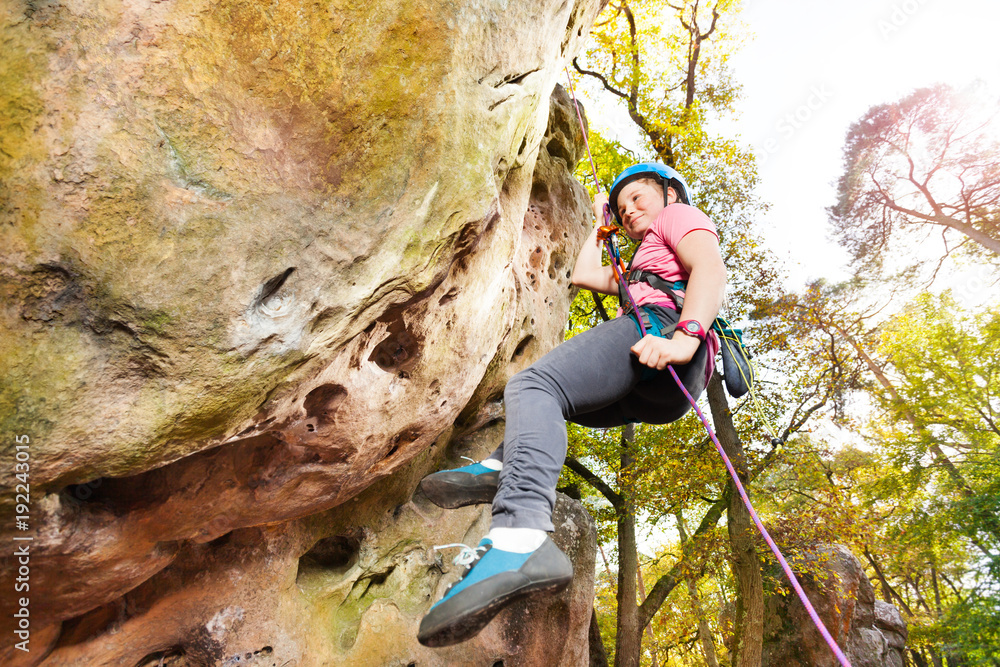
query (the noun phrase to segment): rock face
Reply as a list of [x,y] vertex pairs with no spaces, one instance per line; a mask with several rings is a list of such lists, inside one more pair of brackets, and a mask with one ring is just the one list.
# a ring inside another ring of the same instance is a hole
[[[2,625],[0,661],[27,664],[329,664],[366,637],[383,636],[376,623],[407,628],[430,604],[427,512],[409,499],[417,479],[461,453],[482,454],[496,443],[505,379],[560,341],[569,300],[568,273],[589,219],[587,195],[570,175],[581,154],[580,131],[562,90],[549,95],[601,6],[596,0],[448,4],[376,0],[376,4],[216,1],[119,3],[3,3],[0,39],[0,409],[1,430],[30,438],[31,654],[14,652],[7,620]],[[450,537],[475,537],[484,521],[473,508],[432,529]],[[4,440],[2,512],[14,515],[13,441]],[[526,641],[514,626],[500,624],[495,648]],[[14,560],[3,555],[0,586],[13,590]],[[572,604],[569,625],[558,626],[562,655],[576,619]],[[0,610],[10,620],[15,599],[5,595]]]
[[[589,622],[593,606],[596,533],[592,520],[579,503],[560,496],[553,517],[557,529],[552,538],[573,560],[575,577],[570,588],[556,596],[533,598],[507,608],[473,640],[450,647],[429,649],[414,642],[420,618],[462,572],[462,568],[451,565],[452,549],[434,557],[428,547],[403,563],[409,565],[392,583],[396,591],[409,591],[415,604],[407,608],[398,602],[398,594],[388,595],[367,607],[358,618],[355,610],[337,610],[332,621],[348,627],[342,642],[334,648],[324,665],[424,665],[428,666],[473,665],[492,666],[501,661],[504,665],[531,667],[539,665],[573,667],[587,663]],[[473,520],[470,525],[445,521],[448,531],[434,531],[438,544],[456,540],[473,546],[489,528],[488,508],[464,513]],[[417,499],[415,503],[436,525],[444,512]]]
[[[820,547],[806,559],[806,574],[796,573],[806,594],[834,639],[845,653],[854,667],[902,667],[904,646],[907,633],[906,625],[895,606],[874,599],[874,591],[860,561],[843,545]],[[839,663],[814,625],[805,608],[789,586],[782,593],[769,595],[765,600],[765,638],[763,652],[763,664],[793,667],[836,667]],[[783,573],[777,570],[771,576],[783,578]]]

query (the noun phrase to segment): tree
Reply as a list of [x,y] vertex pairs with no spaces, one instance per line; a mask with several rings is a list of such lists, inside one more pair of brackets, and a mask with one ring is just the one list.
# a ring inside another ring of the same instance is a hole
[[851,356],[869,380],[853,384],[854,391],[868,396],[869,416],[845,422],[866,436],[871,454],[848,448],[838,452],[822,451],[800,462],[794,471],[777,466],[766,483],[779,503],[778,514],[801,515],[833,508],[844,518],[838,533],[865,557],[884,600],[898,606],[910,625],[909,649],[915,664],[943,665],[946,658],[961,664],[995,664],[1000,619],[996,604],[1000,591],[1000,415],[1000,309],[994,307],[975,314],[963,312],[950,296],[921,295],[898,313],[875,325],[879,309],[853,311],[861,281],[839,286],[811,285],[793,304],[783,304],[794,319],[828,336],[841,357]]
[[893,392],[881,396],[880,405],[886,417],[876,436],[895,456],[899,466],[909,471],[917,482],[934,488],[951,528],[964,536],[983,554],[996,582],[1000,583],[1000,404],[1000,307],[987,308],[975,315],[963,313],[947,293],[939,298],[925,293],[883,327],[879,351],[889,361]]
[[939,234],[943,245],[936,268],[951,254],[960,251],[996,262],[1000,255],[1000,148],[997,102],[989,99],[981,85],[959,92],[944,84],[916,91],[897,102],[874,106],[849,129],[844,152],[844,173],[839,179],[837,203],[828,209],[836,237],[850,252],[859,270],[880,268],[888,257],[899,263],[905,243],[914,248]]

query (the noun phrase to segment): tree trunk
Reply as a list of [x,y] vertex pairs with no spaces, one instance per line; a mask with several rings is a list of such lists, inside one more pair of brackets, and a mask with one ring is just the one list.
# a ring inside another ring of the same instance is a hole
[[[730,479],[727,486],[729,500],[728,511],[728,530],[731,548],[731,565],[737,584],[737,595],[734,625],[734,667],[760,667],[762,656],[763,628],[763,592],[760,560],[757,554],[755,534],[756,528],[733,483]],[[732,462],[743,484],[747,484],[747,468],[742,446],[735,428],[725,395],[721,377],[715,373],[708,386],[708,397],[719,442]]]
[[[651,656],[651,667],[658,667],[658,659],[655,644],[655,637],[652,629],[651,624],[645,624],[644,629],[650,641],[649,649]],[[637,582],[640,599],[639,607],[641,611],[641,603],[645,601],[646,597],[646,592],[641,568],[637,563]],[[641,620],[641,612],[640,614],[640,620],[639,624],[642,625]]]
[[[618,556],[618,588],[616,597],[618,606],[616,640],[615,667],[640,667],[641,639],[641,629],[637,599],[638,560],[634,506],[634,494],[622,484],[619,484],[623,500],[621,508],[617,510]],[[634,426],[628,425],[623,430],[621,448],[621,478],[626,480],[633,461],[632,453]]]
[[[710,667],[719,667],[711,632],[700,599],[697,588],[697,580],[690,569],[685,569],[684,574],[694,613],[698,623],[698,639],[706,664]],[[678,510],[675,514],[677,520],[678,530],[683,552],[685,553],[685,560],[688,560],[689,546],[687,533],[682,511]]]
[[588,639],[589,651],[589,667],[608,667],[608,659],[601,635],[597,619],[596,607],[592,612]]
[[866,545],[863,553],[873,568],[880,582],[884,601],[897,606],[909,617],[913,617],[913,612],[905,601],[893,587],[889,583],[882,569],[877,561]]

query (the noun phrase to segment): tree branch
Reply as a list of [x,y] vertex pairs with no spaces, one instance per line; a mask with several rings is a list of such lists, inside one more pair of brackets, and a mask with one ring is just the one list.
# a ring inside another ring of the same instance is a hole
[[587,468],[575,458],[567,457],[565,460],[564,465],[582,478],[610,502],[617,512],[624,508],[624,498],[616,492],[601,479]]
[[596,78],[601,82],[603,87],[614,95],[618,96],[629,102],[629,98],[627,94],[613,87],[612,85],[601,73],[581,68],[577,61],[577,58],[574,58],[572,63],[577,72],[583,75]]
[[610,318],[604,306],[603,302],[596,291],[590,291],[597,311],[602,320],[606,322],[610,320]]
[[[639,619],[640,627],[645,627],[651,620],[673,589],[678,584],[684,568],[689,566],[683,556],[668,572],[659,578],[639,608]],[[710,507],[692,538],[698,537],[716,526],[729,502],[729,494],[725,494],[715,504]]]

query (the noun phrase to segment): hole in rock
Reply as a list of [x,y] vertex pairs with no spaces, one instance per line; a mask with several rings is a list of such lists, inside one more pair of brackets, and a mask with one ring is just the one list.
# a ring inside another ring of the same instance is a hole
[[290,275],[295,271],[295,267],[290,267],[283,272],[269,279],[263,283],[255,300],[254,307],[258,307],[262,305],[282,287]]
[[383,371],[395,373],[412,369],[419,359],[423,343],[422,339],[406,329],[403,317],[399,313],[389,325],[389,334],[373,351],[369,359],[377,364]]
[[91,610],[79,616],[63,621],[56,648],[71,646],[84,643],[104,634],[113,628],[116,622],[122,619],[125,607],[125,598],[119,598],[106,604]]
[[469,258],[483,238],[488,235],[500,219],[500,214],[496,211],[492,211],[481,228],[477,221],[470,222],[462,227],[455,244],[454,265],[458,271],[468,269]]
[[315,426],[311,423],[307,423],[306,425],[307,431],[311,432],[315,432]]
[[384,370],[391,371],[401,366],[414,357],[418,350],[417,341],[408,332],[404,331],[389,338],[379,345],[373,353],[371,360]]
[[208,547],[215,549],[222,547],[230,541],[232,534],[232,530],[208,542]]
[[555,279],[556,275],[566,266],[566,258],[562,253],[556,252],[551,255],[550,259],[549,272],[548,272],[551,279]]
[[459,292],[458,288],[453,287],[446,293],[440,298],[438,304],[443,305],[455,299]]
[[[488,106],[488,110],[492,111],[502,104],[508,101],[513,98],[513,95],[509,95],[497,101],[492,103]],[[498,165],[497,174],[500,174],[503,170],[500,169],[500,165]],[[505,165],[505,161],[501,160],[501,165]]]
[[[318,386],[310,391],[302,403],[308,418],[315,418],[319,425],[327,425],[333,423],[336,412],[348,394],[347,390],[341,385],[331,383]],[[307,428],[311,432],[316,429],[310,423]]]
[[566,141],[561,140],[557,138],[554,138],[546,144],[546,151],[553,157],[562,160],[568,164],[572,164],[574,161],[570,148]]
[[70,484],[61,491],[61,495],[63,499],[75,504],[87,504],[92,503],[97,504],[102,503],[107,500],[106,485],[108,478],[102,477],[90,481],[77,484]]
[[523,157],[525,150],[527,147],[527,140],[528,138],[526,134],[523,138],[517,153],[519,159]]
[[515,349],[513,354],[511,358],[512,362],[523,354],[534,339],[534,335],[529,335],[520,341]]
[[494,87],[498,87],[509,84],[521,84],[525,78],[534,73],[539,71],[540,68],[536,68],[522,73],[508,75],[500,80]]
[[416,428],[409,428],[398,433],[392,438],[390,447],[388,451],[376,465],[380,467],[385,465],[398,453],[400,449],[416,441],[421,436],[421,430]]
[[300,559],[300,566],[333,570],[346,570],[356,562],[361,545],[361,541],[357,535],[350,534],[348,535],[337,535],[321,539],[307,552]]
[[163,651],[157,651],[149,654],[141,659],[136,663],[135,667],[183,667],[189,664],[186,658],[184,648],[174,647]]
[[390,566],[386,571],[379,573],[373,574],[370,578],[369,576],[370,585],[381,585],[385,583],[395,568],[395,566]]
[[[550,195],[549,185],[543,181],[537,181],[533,183],[530,195],[530,200],[542,203],[548,202]],[[537,211],[537,207],[533,205],[532,208]]]

